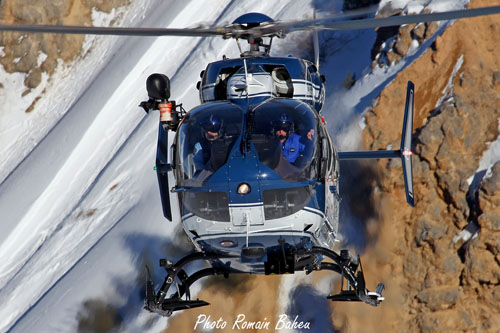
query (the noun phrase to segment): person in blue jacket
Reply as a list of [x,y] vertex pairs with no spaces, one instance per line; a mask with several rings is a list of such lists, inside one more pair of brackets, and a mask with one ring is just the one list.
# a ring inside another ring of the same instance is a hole
[[297,134],[293,132],[293,123],[287,114],[282,114],[279,119],[278,119],[273,122],[274,128],[274,132],[278,139],[280,143],[282,155],[286,158],[289,163],[294,164],[298,157],[303,154],[306,149],[307,145],[310,143],[305,140],[312,141],[314,134],[314,129],[312,129],[307,133],[306,138],[304,138]]

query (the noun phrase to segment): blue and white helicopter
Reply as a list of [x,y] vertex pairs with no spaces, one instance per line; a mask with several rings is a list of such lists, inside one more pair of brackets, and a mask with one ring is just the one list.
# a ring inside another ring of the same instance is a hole
[[[205,301],[191,299],[190,286],[200,278],[212,275],[251,274],[281,274],[330,270],[341,275],[341,292],[327,297],[333,301],[361,301],[376,307],[381,302],[384,285],[379,283],[374,292],[368,291],[359,257],[346,249],[337,249],[340,195],[339,182],[339,161],[344,159],[401,158],[407,202],[414,206],[411,159],[414,86],[408,83],[400,150],[353,152],[337,152],[328,133],[321,113],[325,98],[324,77],[319,72],[319,56],[317,38],[315,33],[315,62],[291,57],[273,57],[269,55],[272,39],[295,31],[342,30],[372,28],[433,21],[463,18],[500,13],[500,6],[456,11],[380,18],[366,18],[366,13],[354,13],[319,19],[288,22],[278,22],[263,14],[251,13],[240,16],[232,24],[222,27],[184,29],[63,26],[41,25],[0,25],[0,30],[21,32],[153,36],[219,36],[236,39],[242,57],[210,63],[202,73],[198,86],[201,104],[188,112],[170,99],[170,81],[164,74],[151,74],[146,83],[149,99],[140,105],[147,111],[161,109],[156,166],[164,217],[175,223],[181,223],[197,250],[174,263],[164,259],[159,261],[168,273],[157,292],[147,269],[145,309],[169,317],[174,311],[209,305]],[[195,261],[205,261],[211,266],[188,275],[184,267]],[[250,47],[248,51],[241,50],[239,40],[248,40]]]
[[[148,272],[145,306],[147,310],[168,316],[174,311],[209,305],[204,300],[191,300],[189,287],[200,278],[211,275],[252,274],[292,274],[301,270],[307,274],[314,271],[331,270],[342,276],[340,293],[326,297],[333,301],[361,301],[376,307],[383,301],[384,284],[379,283],[373,292],[368,291],[359,257],[345,249],[335,252],[338,239],[340,190],[339,185],[339,161],[349,159],[401,158],[407,203],[414,207],[412,172],[412,136],[414,85],[408,81],[400,150],[341,152],[336,151],[321,113],[325,98],[324,87],[325,77],[319,73],[318,52],[316,47],[316,63],[294,57],[271,57],[269,53],[273,37],[283,37],[284,33],[302,29],[346,28],[387,25],[439,19],[472,14],[467,11],[348,21],[329,19],[290,23],[275,22],[265,14],[251,13],[238,17],[231,26],[219,28],[224,38],[247,39],[251,49],[241,53],[241,58],[211,62],[202,73],[198,87],[201,104],[187,113],[173,101],[169,101],[170,93],[168,76],[153,73],[146,82],[149,100],[140,104],[147,112],[159,108],[161,112],[156,163],[157,173],[164,214],[171,221],[173,209],[197,250],[175,263],[164,259],[159,262],[168,274],[157,292]],[[190,263],[199,259],[211,265],[188,276],[184,268]],[[286,142],[293,138],[298,144],[286,146]],[[168,294],[171,286],[176,285],[176,293]],[[269,37],[268,44],[264,44],[263,37]]]

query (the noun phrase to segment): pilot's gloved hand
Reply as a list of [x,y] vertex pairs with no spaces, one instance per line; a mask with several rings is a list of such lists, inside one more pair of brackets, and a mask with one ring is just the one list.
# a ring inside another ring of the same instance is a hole
[[314,129],[311,129],[307,134],[307,138],[310,140],[312,140],[315,133]]

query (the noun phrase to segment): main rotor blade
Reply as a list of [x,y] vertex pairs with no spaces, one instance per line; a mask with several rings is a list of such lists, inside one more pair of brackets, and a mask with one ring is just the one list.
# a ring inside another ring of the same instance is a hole
[[362,11],[356,11],[326,18],[291,22],[274,22],[251,28],[235,25],[222,27],[202,28],[142,28],[108,27],[67,26],[51,25],[0,25],[0,31],[9,31],[37,33],[80,34],[103,35],[132,36],[186,36],[197,37],[220,36],[227,38],[241,38],[269,36],[280,36],[290,32],[308,30],[350,30],[365,29],[398,25],[473,17],[496,14],[500,14],[500,6],[487,7],[435,13],[385,17],[381,18],[361,19],[352,19],[366,13]]
[[470,9],[435,13],[395,16],[380,18],[363,19],[343,21],[339,21],[337,17],[296,22],[291,24],[287,23],[279,24],[281,23],[274,24],[274,28],[280,30],[284,33],[305,30],[320,30],[324,29],[331,30],[351,30],[375,28],[379,27],[396,26],[406,24],[466,18],[496,14],[500,14],[500,6],[487,7]]
[[[223,36],[226,38],[235,38],[253,36],[258,37],[267,35],[259,30],[238,25],[238,24],[221,27],[199,28],[139,28],[117,27],[102,27],[80,26],[48,25],[4,25],[0,24],[0,31],[9,31],[35,33],[77,34],[104,35],[131,36],[149,36],[153,37],[164,36],[187,36],[196,37]],[[369,11],[375,12],[375,5],[361,10],[353,11],[347,14],[342,14],[330,17],[338,19],[346,19],[358,16]],[[275,29],[271,27],[273,36],[281,29]]]
[[133,28],[111,27],[98,27],[76,26],[42,25],[0,25],[0,31],[9,31],[37,33],[77,34],[106,35],[129,36],[185,36],[202,37],[227,34],[226,28],[190,28],[186,29],[166,28]]

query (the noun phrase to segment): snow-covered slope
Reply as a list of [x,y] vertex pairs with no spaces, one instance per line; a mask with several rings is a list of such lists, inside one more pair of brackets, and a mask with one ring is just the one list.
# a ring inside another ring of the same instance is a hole
[[[91,55],[56,73],[54,88],[49,87],[31,114],[42,119],[28,122],[13,116],[8,121],[22,123],[22,132],[39,131],[27,142],[18,142],[14,152],[25,157],[19,165],[19,158],[10,158],[10,152],[4,153],[4,180],[0,188],[0,209],[2,213],[2,241],[0,245],[0,331],[72,330],[76,327],[77,313],[85,299],[102,297],[110,303],[125,307],[130,299],[134,303],[125,311],[124,325],[133,327],[137,314],[151,318],[150,314],[142,312],[135,277],[143,272],[142,257],[146,251],[151,253],[155,266],[158,258],[166,255],[161,251],[174,232],[174,226],[163,218],[153,169],[158,115],[147,115],[136,105],[146,98],[145,80],[152,72],[162,72],[171,76],[172,96],[190,109],[198,103],[196,84],[199,73],[209,61],[222,58],[223,54],[233,57],[238,55],[234,43],[218,39],[182,38],[122,38],[113,44],[102,38],[92,45]],[[184,27],[200,22],[228,23],[245,12],[259,11],[278,18],[306,8],[307,2],[270,4],[266,2],[242,4],[229,1],[199,2],[151,1],[131,4],[128,25]],[[72,92],[55,111],[48,107],[62,91]],[[13,98],[14,91],[9,91],[5,98]],[[61,89],[73,86],[80,89]]]
[[[113,305],[119,315],[122,328],[128,331],[159,330],[167,326],[166,319],[141,311],[144,262],[151,261],[155,267],[158,259],[166,256],[165,249],[169,244],[175,244],[179,225],[166,221],[162,216],[155,174],[153,170],[156,146],[157,114],[146,115],[137,105],[146,98],[145,80],[152,72],[166,73],[171,79],[172,97],[189,109],[199,103],[195,85],[207,63],[223,57],[238,57],[236,43],[218,38],[209,39],[170,37],[154,38],[88,38],[90,54],[70,65],[61,66],[31,114],[19,116],[2,112],[0,132],[0,171],[0,331],[27,332],[76,331],[78,315],[85,300],[96,299]],[[341,47],[329,40],[324,41],[325,59],[322,69],[328,78],[327,87],[330,91],[324,113],[341,148],[353,148],[357,141],[359,119],[364,109],[397,72],[423,52],[425,48],[416,50],[398,67],[370,72],[370,49],[376,35],[368,30],[338,34],[336,38],[347,42]],[[133,1],[123,14],[121,24],[140,26],[187,27],[199,22],[226,24],[245,12],[262,12],[276,19],[297,19],[313,13],[309,1],[263,1],[241,2],[227,0],[209,1],[150,1]],[[0,73],[1,77],[11,83],[0,96],[4,102],[15,99],[20,79],[13,74]],[[342,84],[347,68],[362,78],[351,90],[345,90]],[[294,46],[279,40],[274,43],[274,52],[292,50]],[[175,258],[184,254],[169,246],[168,255]],[[283,290],[292,289],[295,283],[287,279]],[[158,271],[153,278],[159,282],[162,275]],[[11,133],[13,128],[17,128],[15,137]],[[339,51],[329,53],[335,46]]]

